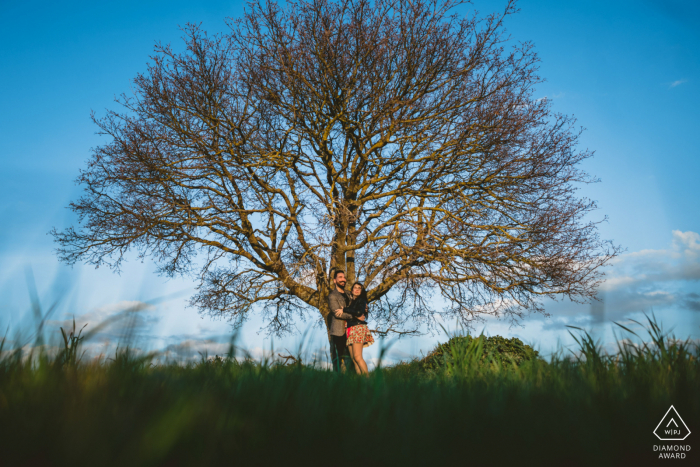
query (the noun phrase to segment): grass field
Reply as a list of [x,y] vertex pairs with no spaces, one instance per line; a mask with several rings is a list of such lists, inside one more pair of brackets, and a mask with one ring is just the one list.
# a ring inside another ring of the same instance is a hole
[[[652,432],[672,403],[692,431],[700,429],[700,351],[696,344],[664,335],[653,318],[646,324],[648,335],[634,337],[637,344],[620,339],[616,355],[604,354],[587,333],[573,329],[580,347],[575,356],[555,355],[549,362],[538,358],[513,365],[485,353],[481,339],[450,347],[441,357],[441,365],[428,369],[421,360],[374,370],[367,379],[353,374],[338,374],[303,364],[284,365],[279,361],[255,361],[225,357],[186,364],[155,364],[152,356],[140,356],[123,349],[110,359],[86,362],[80,359],[80,336],[66,334],[62,351],[52,353],[3,348],[0,360],[0,465],[151,466],[240,465],[560,465],[564,466],[655,465],[658,457],[652,447],[659,442]],[[692,449],[681,462],[697,466],[697,454]],[[691,435],[684,443],[700,449]]]

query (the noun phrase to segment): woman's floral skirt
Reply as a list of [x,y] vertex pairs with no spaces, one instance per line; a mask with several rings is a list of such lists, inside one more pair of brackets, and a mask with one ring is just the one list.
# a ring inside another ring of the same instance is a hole
[[368,347],[374,343],[374,339],[367,325],[358,325],[347,328],[347,345],[358,343],[362,343],[364,347]]

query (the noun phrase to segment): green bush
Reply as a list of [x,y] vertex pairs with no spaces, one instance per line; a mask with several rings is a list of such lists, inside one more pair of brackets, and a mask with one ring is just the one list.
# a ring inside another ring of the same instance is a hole
[[[501,336],[486,337],[482,335],[475,337],[467,335],[453,337],[446,343],[440,344],[424,358],[420,362],[424,370],[433,371],[443,369],[451,364],[462,363],[466,359],[475,361],[479,364],[485,364],[495,362],[504,367],[518,366],[526,361],[532,361],[539,358],[539,353],[530,346],[525,344],[518,338],[507,339]],[[462,362],[454,362],[459,358]]]

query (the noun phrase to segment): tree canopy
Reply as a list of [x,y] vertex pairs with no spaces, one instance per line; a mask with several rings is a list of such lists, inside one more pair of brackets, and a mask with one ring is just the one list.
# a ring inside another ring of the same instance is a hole
[[118,267],[129,249],[153,258],[165,275],[194,274],[199,286],[190,303],[203,312],[224,316],[239,324],[259,306],[272,332],[290,331],[298,319],[329,316],[326,301],[334,267],[346,272],[349,285],[358,280],[366,284],[374,318],[381,329],[399,329],[409,321],[431,325],[437,315],[466,322],[487,314],[516,320],[529,311],[543,312],[542,296],[564,296],[581,302],[593,297],[602,274],[599,268],[617,253],[618,247],[599,238],[596,224],[585,217],[597,207],[593,201],[576,196],[577,185],[597,181],[578,167],[592,152],[577,149],[579,134],[572,117],[553,112],[550,101],[536,98],[538,60],[531,43],[510,43],[502,22],[517,9],[510,1],[503,12],[479,18],[457,0],[310,0],[279,4],[258,0],[250,2],[240,18],[227,20],[228,32],[211,36],[194,24],[185,28],[185,51],[178,52],[168,45],[157,45],[147,70],[134,79],[134,94],[117,100],[123,109],[92,118],[109,142],[94,149],[86,169],[77,178],[85,194],[70,206],[79,216],[80,227],[54,232],[61,260]]

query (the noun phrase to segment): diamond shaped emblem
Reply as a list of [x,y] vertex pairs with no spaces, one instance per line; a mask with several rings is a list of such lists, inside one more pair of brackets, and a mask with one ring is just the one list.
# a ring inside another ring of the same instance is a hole
[[654,434],[661,440],[684,440],[690,433],[690,431],[672,404],[671,406],[657,426],[654,431]]

